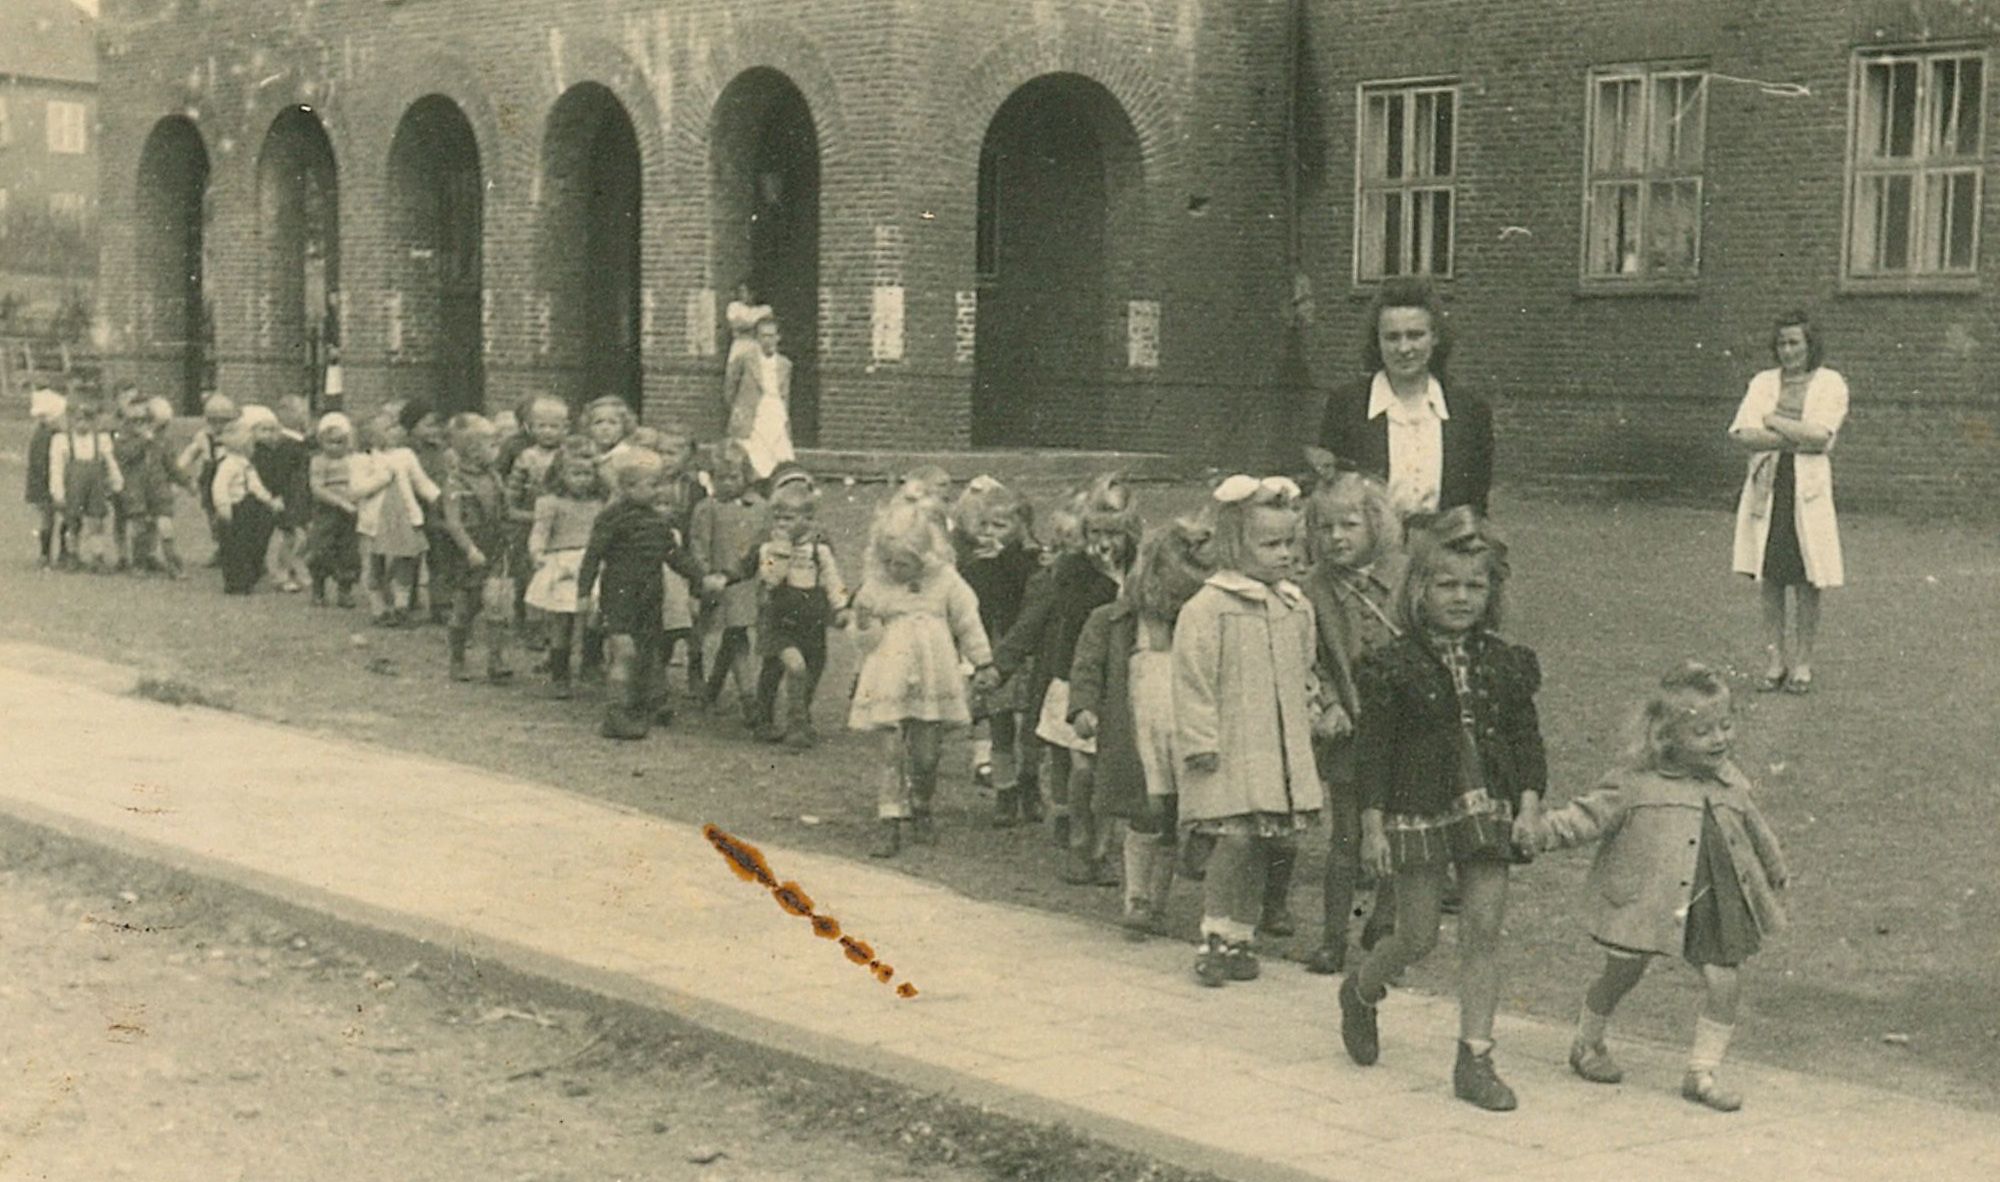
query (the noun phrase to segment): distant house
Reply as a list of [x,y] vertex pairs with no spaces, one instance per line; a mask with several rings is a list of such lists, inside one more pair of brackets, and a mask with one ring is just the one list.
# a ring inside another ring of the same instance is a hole
[[97,272],[98,136],[98,72],[93,19],[68,0],[7,0],[0,4],[0,333],[24,325],[42,328],[61,315],[65,306],[87,306]]

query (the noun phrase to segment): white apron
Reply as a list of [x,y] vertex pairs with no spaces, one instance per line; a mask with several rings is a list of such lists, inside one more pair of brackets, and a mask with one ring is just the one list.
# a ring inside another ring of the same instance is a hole
[[[1849,392],[1841,374],[1822,366],[1810,379],[1801,416],[1802,421],[1825,429],[1830,436],[1827,453],[1794,455],[1796,529],[1808,583],[1820,589],[1843,586],[1844,568],[1833,498],[1830,452],[1848,410]],[[1769,534],[1773,488],[1780,452],[1761,451],[1751,454],[1737,512],[1733,553],[1734,572],[1760,578],[1764,553]],[[1753,377],[1730,430],[1762,430],[1765,417],[1776,409],[1781,389],[1780,371],[1774,367]]]
[[766,478],[778,464],[795,458],[790,436],[788,407],[775,389],[773,359],[760,357],[753,360],[760,385],[764,392],[756,405],[749,434],[742,443],[758,479]]

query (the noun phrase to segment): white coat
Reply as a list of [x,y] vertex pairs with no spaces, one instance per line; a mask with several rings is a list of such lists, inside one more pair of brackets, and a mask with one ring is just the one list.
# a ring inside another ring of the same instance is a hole
[[[1840,587],[1845,579],[1834,504],[1830,452],[1849,408],[1849,389],[1839,373],[1823,366],[1812,372],[1800,419],[1829,433],[1825,453],[1795,453],[1795,522],[1808,583],[1818,588]],[[1734,540],[1733,569],[1738,573],[1759,578],[1770,529],[1770,512],[1780,451],[1755,451],[1750,457],[1738,507]],[[1752,378],[1730,430],[1764,430],[1764,419],[1776,410],[1781,390],[1781,370],[1772,367]]]

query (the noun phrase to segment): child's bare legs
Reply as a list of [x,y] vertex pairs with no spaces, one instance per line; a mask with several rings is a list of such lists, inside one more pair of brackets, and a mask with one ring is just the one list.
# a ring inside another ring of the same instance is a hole
[[575,613],[552,613],[545,615],[546,633],[549,639],[548,669],[551,682],[551,697],[566,698],[572,696],[571,677],[572,650],[575,643],[577,617]]
[[158,541],[160,563],[165,572],[175,578],[183,577],[184,567],[178,551],[174,520],[173,516],[160,516],[153,521],[153,532]]
[[1048,798],[1048,811],[1052,819],[1053,833],[1058,846],[1067,848],[1071,822],[1069,812],[1071,753],[1069,749],[1041,740],[1037,737],[1043,748],[1041,783],[1045,787]]
[[1508,867],[1503,861],[1481,860],[1457,864],[1462,903],[1457,929],[1460,964],[1461,1040],[1472,1045],[1476,1054],[1490,1048],[1501,983],[1500,951],[1508,888]]
[[1197,981],[1205,986],[1218,986],[1229,980],[1254,980],[1259,970],[1251,949],[1263,899],[1268,853],[1263,840],[1245,836],[1221,836],[1216,839],[1204,880],[1201,934],[1205,943],[1194,968]]
[[[911,757],[906,724],[900,728],[880,732],[883,773],[878,792],[878,825],[876,842],[869,851],[872,857],[883,858],[894,856],[901,848],[902,827],[910,820],[913,812],[910,769]],[[718,670],[727,667],[718,663]]]
[[1736,966],[1702,965],[1701,969],[1705,987],[1704,1001],[1697,1019],[1687,1072],[1683,1081],[1682,1093],[1685,1098],[1720,1111],[1735,1111],[1742,1106],[1742,1095],[1718,1086],[1713,1075],[1725,1056],[1731,1038],[1740,1001],[1740,974]]
[[40,515],[40,523],[37,532],[38,556],[38,565],[45,568],[49,566],[55,556],[60,532],[57,512],[53,503],[45,502],[39,505]]
[[416,586],[418,575],[418,560],[413,557],[392,557],[387,560],[386,580],[389,603],[389,616],[392,622],[400,624],[409,619],[409,603],[416,593]]
[[636,739],[645,737],[649,729],[644,697],[644,676],[638,639],[628,634],[610,634],[604,638],[608,698],[605,716],[600,728],[602,737],[617,739]]
[[1070,767],[1067,797],[1069,813],[1068,850],[1063,876],[1066,882],[1076,885],[1116,885],[1116,878],[1107,878],[1104,860],[1107,831],[1100,823],[1094,809],[1094,758],[1088,752],[1069,752]]
[[1794,587],[1793,652],[1791,663],[1792,677],[1795,685],[1810,684],[1811,668],[1821,612],[1821,600],[1819,588],[1802,582]]
[[935,833],[932,810],[942,752],[943,723],[934,721],[908,720],[902,724],[908,756],[913,837],[922,844],[935,844]]
[[1775,684],[1785,676],[1788,666],[1788,653],[1786,643],[1786,585],[1765,580],[1759,583],[1763,628],[1766,642],[1767,662],[1764,673],[1765,682]]

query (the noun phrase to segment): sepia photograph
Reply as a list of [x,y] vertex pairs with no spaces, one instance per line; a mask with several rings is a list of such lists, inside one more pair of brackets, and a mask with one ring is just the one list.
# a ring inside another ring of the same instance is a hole
[[1998,0],[0,0],[0,480],[0,735],[0,1182],[1562,1182],[1893,1182],[2000,1175],[2000,338],[1999,171]]

